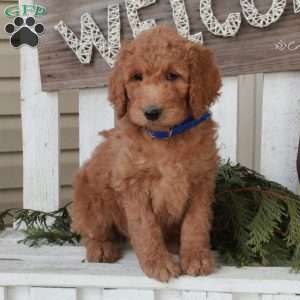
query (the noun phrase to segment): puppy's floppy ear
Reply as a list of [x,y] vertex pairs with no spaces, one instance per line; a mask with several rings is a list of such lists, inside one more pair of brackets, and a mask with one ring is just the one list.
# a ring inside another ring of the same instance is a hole
[[207,48],[203,46],[196,44],[192,42],[189,42],[188,49],[188,53],[190,68],[190,78],[189,99],[189,103],[192,113],[195,118],[199,117],[202,114],[209,109],[210,105],[213,104],[219,94],[219,91],[221,87],[221,79],[218,67],[217,67],[213,53]]
[[116,112],[119,119],[123,117],[126,114],[127,110],[127,104],[128,100],[127,98],[123,72],[122,68],[121,57],[122,53],[120,53],[118,60],[115,64],[113,68],[109,79],[108,90],[108,98],[109,100],[112,104]]

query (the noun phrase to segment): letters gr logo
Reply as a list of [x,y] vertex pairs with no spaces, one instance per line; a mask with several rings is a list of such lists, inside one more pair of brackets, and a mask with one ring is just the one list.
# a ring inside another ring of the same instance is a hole
[[4,13],[5,16],[10,18],[14,17],[13,23],[9,23],[5,25],[5,30],[10,36],[10,42],[13,47],[17,48],[22,45],[28,45],[32,47],[37,47],[39,40],[39,35],[43,34],[45,30],[43,23],[36,23],[35,17],[42,16],[46,14],[46,8],[40,5],[12,5],[5,8]]
[[7,7],[6,7],[4,11],[4,15],[7,17],[12,17],[25,16],[23,17],[30,16],[38,17],[41,16],[46,15],[47,11],[45,7],[40,5],[11,5]]

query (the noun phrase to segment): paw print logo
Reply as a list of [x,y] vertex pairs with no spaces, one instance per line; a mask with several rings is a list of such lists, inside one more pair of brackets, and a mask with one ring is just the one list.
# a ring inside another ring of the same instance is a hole
[[5,31],[9,34],[11,35],[10,40],[12,46],[16,48],[17,48],[24,44],[28,45],[32,47],[36,47],[38,45],[39,39],[39,35],[43,34],[45,30],[44,25],[40,23],[36,23],[35,19],[31,16],[26,18],[26,20],[21,17],[17,17],[15,18],[13,23],[10,23],[5,26]]

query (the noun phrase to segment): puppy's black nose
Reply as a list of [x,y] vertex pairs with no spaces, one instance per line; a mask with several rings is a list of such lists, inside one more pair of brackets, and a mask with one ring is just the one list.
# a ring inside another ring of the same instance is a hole
[[162,109],[152,106],[153,107],[149,107],[144,110],[144,114],[147,119],[151,121],[153,121],[157,120],[160,116],[162,112]]

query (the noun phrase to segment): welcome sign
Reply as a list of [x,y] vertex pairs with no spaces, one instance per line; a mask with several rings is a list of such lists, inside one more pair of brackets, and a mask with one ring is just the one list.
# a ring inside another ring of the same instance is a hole
[[124,39],[133,39],[142,31],[161,24],[165,24],[171,26],[183,36],[188,39],[212,48],[215,52],[221,71],[224,76],[252,73],[300,70],[300,0],[164,0],[64,0],[42,0],[38,3],[47,8],[47,14],[39,19],[45,24],[46,30],[45,36],[41,40],[39,51],[43,90],[48,91],[70,88],[98,87],[106,84],[108,75],[115,62],[120,46]]

